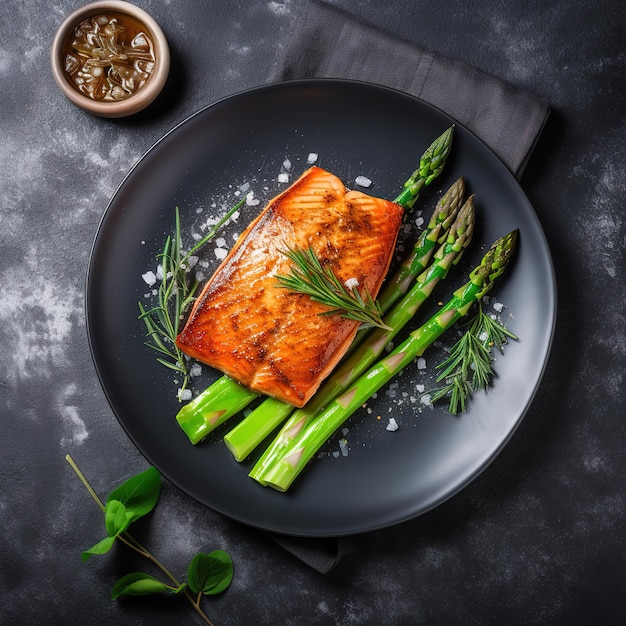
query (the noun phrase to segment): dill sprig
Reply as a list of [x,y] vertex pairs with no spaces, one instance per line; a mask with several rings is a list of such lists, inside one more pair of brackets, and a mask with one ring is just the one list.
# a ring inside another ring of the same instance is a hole
[[245,202],[244,197],[224,215],[205,236],[186,252],[183,251],[179,209],[175,209],[175,231],[173,236],[167,236],[163,250],[158,256],[161,272],[161,278],[157,293],[155,306],[147,310],[139,301],[139,319],[144,320],[149,340],[144,343],[159,354],[157,361],[162,365],[173,370],[183,377],[178,397],[188,387],[190,377],[187,359],[182,351],[176,346],[175,341],[186,311],[195,298],[199,283],[196,277],[190,274],[190,259],[200,248],[213,239],[220,229]]
[[378,302],[374,300],[367,289],[363,289],[363,294],[356,287],[348,287],[340,281],[330,266],[323,266],[313,249],[309,247],[305,250],[299,249],[288,249],[282,253],[292,262],[289,275],[275,275],[280,287],[286,288],[298,293],[309,295],[315,301],[331,308],[321,315],[339,314],[345,318],[360,322],[361,328],[374,327],[390,329],[382,320],[382,311]]
[[476,391],[488,389],[491,379],[496,375],[493,366],[493,349],[503,352],[504,345],[511,339],[517,340],[516,336],[492,317],[484,312],[480,302],[477,313],[468,324],[468,328],[450,350],[447,358],[435,367],[441,371],[436,380],[445,384],[429,393],[432,404],[449,396],[449,412],[455,415],[465,412],[468,401]]

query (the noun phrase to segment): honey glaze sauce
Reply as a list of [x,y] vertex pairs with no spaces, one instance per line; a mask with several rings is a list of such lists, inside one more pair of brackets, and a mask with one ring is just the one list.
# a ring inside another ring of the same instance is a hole
[[146,82],[154,70],[155,64],[154,44],[145,27],[141,22],[130,16],[117,13],[108,13],[104,15],[96,15],[80,23],[66,41],[64,47],[65,71],[74,87],[81,93],[97,101],[118,101],[126,99],[138,91]]

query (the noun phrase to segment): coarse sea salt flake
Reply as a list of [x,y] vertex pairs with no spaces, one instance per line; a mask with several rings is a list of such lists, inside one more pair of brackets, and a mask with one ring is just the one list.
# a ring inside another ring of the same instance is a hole
[[178,394],[179,399],[182,401],[187,401],[191,400],[192,396],[192,393],[190,389],[179,389]]
[[345,283],[346,288],[350,289],[354,289],[359,286],[359,282],[357,278],[353,277],[346,280]]
[[259,204],[260,200],[255,198],[253,193],[255,192],[251,191],[247,194],[246,199],[246,204],[249,206],[255,206]]
[[419,357],[417,361],[417,368],[421,370],[426,369],[426,361],[423,357]]
[[291,162],[287,157],[283,162],[283,168],[286,170],[290,170],[292,166]]
[[214,251],[215,255],[218,259],[223,260],[227,255],[228,251],[224,248],[216,248]]
[[194,363],[189,369],[189,373],[191,377],[197,377],[201,375],[202,373],[202,366],[198,363]]
[[318,153],[314,153],[312,152],[308,154],[307,159],[307,164],[310,165],[316,162],[318,158]]
[[502,303],[496,302],[494,304],[493,302],[492,308],[497,312],[502,312],[504,308],[504,306]]
[[143,274],[142,273],[142,278],[146,283],[149,287],[155,284],[157,278],[155,273],[151,271],[149,271]]
[[392,417],[390,417],[388,423],[386,427],[386,430],[392,432],[398,430],[399,427],[396,420]]
[[371,186],[372,182],[373,181],[365,176],[360,175],[355,178],[355,183],[359,186],[363,187],[367,187]]
[[341,453],[344,457],[349,455],[348,454],[348,444],[346,439],[342,439],[339,441],[339,445]]
[[289,181],[289,174],[285,172],[281,172],[278,176],[277,178],[278,182],[283,183],[288,183]]

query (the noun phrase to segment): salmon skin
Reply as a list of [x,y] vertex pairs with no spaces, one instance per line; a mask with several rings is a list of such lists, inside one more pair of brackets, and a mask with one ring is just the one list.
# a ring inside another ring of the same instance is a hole
[[257,218],[252,221],[202,290],[176,343],[188,355],[224,373],[255,392],[273,397],[298,407],[304,406],[346,351],[358,330],[359,322],[343,318],[340,314],[321,315],[330,308],[314,301],[308,296],[279,287],[276,276],[289,274],[291,261],[283,254],[288,249],[313,249],[322,264],[330,267],[342,282],[355,277],[363,294],[365,288],[375,298],[389,268],[402,220],[403,209],[396,203],[346,189],[338,177],[314,165],[288,188],[269,202]]

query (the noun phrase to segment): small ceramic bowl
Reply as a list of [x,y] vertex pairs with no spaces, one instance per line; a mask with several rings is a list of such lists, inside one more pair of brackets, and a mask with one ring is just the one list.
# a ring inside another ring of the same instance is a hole
[[65,96],[77,106],[97,116],[112,118],[130,116],[144,109],[155,100],[165,85],[170,68],[170,55],[168,43],[160,27],[148,13],[133,4],[120,0],[101,0],[84,5],[72,13],[63,21],[54,38],[51,50],[51,62],[54,79]]

